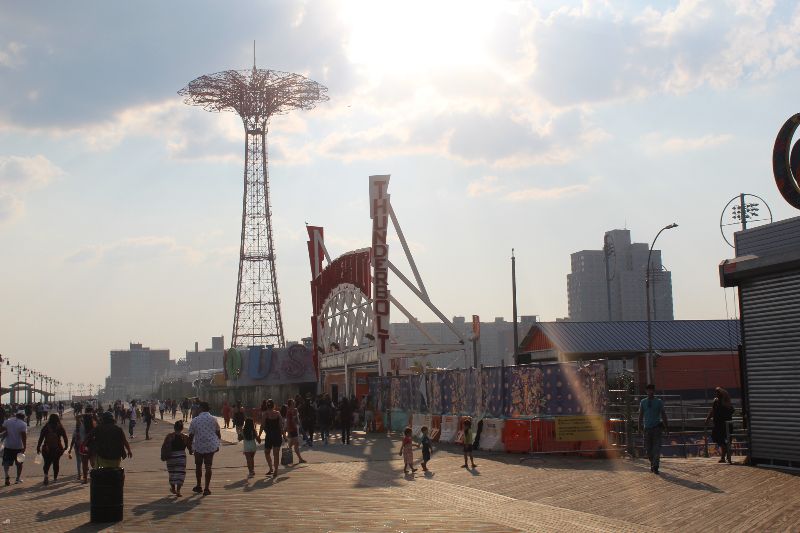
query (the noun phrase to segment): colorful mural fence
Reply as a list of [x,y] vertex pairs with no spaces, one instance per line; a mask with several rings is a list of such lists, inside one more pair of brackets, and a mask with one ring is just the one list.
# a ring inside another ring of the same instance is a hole
[[485,367],[481,369],[462,369],[431,372],[419,375],[370,378],[368,389],[378,411],[396,410],[419,412],[441,415],[471,415],[483,417],[506,417],[510,418],[596,414],[605,413],[608,401],[605,363],[548,363],[503,367]]

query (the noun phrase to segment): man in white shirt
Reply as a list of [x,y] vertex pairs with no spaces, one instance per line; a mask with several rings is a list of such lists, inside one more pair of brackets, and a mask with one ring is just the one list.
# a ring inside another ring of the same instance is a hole
[[[213,455],[219,450],[221,435],[219,425],[216,419],[209,413],[210,409],[208,402],[200,402],[199,407],[201,412],[192,419],[189,431],[191,446],[194,451],[196,470],[197,485],[193,488],[193,492],[211,495],[209,488],[212,471]],[[205,463],[205,487],[201,489],[202,472]]]
[[12,464],[16,464],[17,475],[16,480],[17,484],[22,483],[21,473],[22,473],[23,464],[17,460],[17,455],[25,452],[27,441],[27,425],[25,420],[26,415],[24,410],[19,410],[16,414],[16,418],[11,418],[5,421],[0,432],[0,436],[5,435],[5,445],[2,462],[5,475],[5,486],[10,485],[9,469]]

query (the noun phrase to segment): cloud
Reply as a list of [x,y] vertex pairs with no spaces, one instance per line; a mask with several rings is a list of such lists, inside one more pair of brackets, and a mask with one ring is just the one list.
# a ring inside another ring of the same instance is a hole
[[200,262],[203,258],[203,254],[192,247],[178,244],[174,238],[166,236],[141,236],[124,239],[113,243],[102,245],[91,245],[85,246],[66,257],[64,261],[68,263],[83,263],[96,264],[101,263],[122,264],[145,263],[156,259],[176,256],[192,262]]
[[5,47],[0,48],[0,67],[8,67],[12,68],[21,65],[23,62],[21,53],[25,46],[17,42],[12,41],[7,43]]
[[[306,155],[312,153],[347,162],[413,155],[432,155],[446,158],[468,165],[484,164],[499,169],[516,168],[544,164],[561,164],[573,158],[582,150],[595,143],[605,141],[610,135],[592,122],[588,115],[579,110],[539,112],[524,114],[511,102],[483,109],[463,101],[459,104],[452,102],[442,107],[421,105],[414,110],[398,109],[387,104],[380,112],[376,103],[373,114],[364,120],[369,126],[357,129],[334,131],[314,145],[308,145],[299,152]],[[477,95],[474,102],[481,101]]]
[[[578,184],[556,187],[525,187],[512,190],[510,186],[500,184],[497,176],[485,176],[468,184],[467,189],[468,196],[476,198],[501,194],[503,200],[511,202],[518,202],[539,200],[558,199],[587,192],[590,188],[590,184]],[[589,179],[589,183],[594,183],[601,180],[600,176]]]
[[515,191],[507,193],[504,197],[507,201],[517,202],[550,199],[558,199],[583,193],[589,191],[589,186],[585,184],[577,184],[562,187],[542,188],[534,187]]
[[9,156],[0,156],[0,224],[8,223],[22,216],[25,206],[21,197],[33,190],[44,187],[57,177],[63,174],[62,170],[42,155],[38,155],[31,157]]
[[699,137],[689,137],[685,138],[679,137],[662,138],[659,134],[655,133],[645,136],[646,150],[652,154],[670,154],[701,150],[713,148],[726,143],[733,139],[733,135],[729,134],[710,134]]
[[[249,2],[246,15],[212,0],[179,0],[166,7],[159,5],[157,18],[151,10],[128,4],[76,7],[57,2],[45,7],[22,2],[4,10],[0,22],[0,34],[10,42],[25,43],[23,68],[0,69],[0,117],[5,122],[22,127],[43,128],[57,127],[67,129],[103,122],[121,111],[176,96],[176,92],[193,78],[215,71],[246,68],[253,64],[253,38],[257,41],[258,67],[302,73],[338,91],[348,90],[356,84],[353,67],[346,59],[343,46],[347,33],[340,16],[339,2],[319,2],[311,9],[305,9],[306,2]],[[0,50],[17,64],[19,59],[0,43]],[[38,91],[38,99],[28,100],[31,89]]]
[[497,185],[497,176],[486,176],[470,183],[467,188],[467,194],[471,197],[479,197],[493,194],[501,190],[501,187]]
[[45,186],[64,172],[42,155],[37,155],[32,157],[6,156],[0,156],[0,191],[15,191],[22,192]]
[[6,193],[0,192],[0,225],[8,223],[20,217],[24,212],[24,204],[20,199],[13,195]]
[[594,9],[560,9],[545,14],[534,12],[528,22],[520,20],[518,26],[530,25],[533,29],[527,33],[529,58],[536,63],[535,71],[530,77],[532,88],[550,102],[559,106],[574,106],[645,97],[659,93],[684,94],[703,87],[724,91],[745,81],[769,78],[800,64],[800,43],[794,36],[800,20],[800,6],[775,6],[772,1],[751,2],[744,0],[728,2],[682,0],[660,11],[652,7],[619,9],[611,4],[593,4]]
[[[311,112],[275,117],[270,133],[270,159],[285,164],[309,164],[318,156],[344,162],[424,155],[448,158],[466,166],[487,165],[490,171],[570,163],[592,146],[609,138],[608,132],[593,117],[604,104],[645,98],[658,93],[684,94],[705,86],[722,91],[746,80],[768,78],[800,64],[800,44],[793,29],[800,26],[800,6],[776,6],[769,2],[683,0],[663,8],[601,2],[549,10],[542,5],[512,2],[470,3],[454,14],[452,4],[426,9],[426,20],[420,24],[414,8],[320,2],[312,11],[303,2],[260,5],[245,23],[258,37],[259,65],[301,72],[329,86],[331,100]],[[211,114],[183,105],[174,92],[196,75],[230,66],[230,57],[250,58],[250,43],[243,45],[238,32],[221,31],[213,43],[191,38],[211,21],[224,30],[242,23],[225,8],[201,1],[203,8],[193,10],[194,24],[174,36],[174,21],[186,17],[182,9],[166,10],[158,20],[141,25],[147,31],[134,37],[139,47],[130,47],[131,34],[113,31],[113,21],[126,20],[132,28],[147,15],[127,6],[102,7],[91,11],[54,7],[53,19],[63,23],[40,22],[25,49],[26,63],[19,73],[0,72],[0,120],[7,130],[57,136],[76,136],[91,150],[110,150],[133,136],[161,139],[169,158],[241,163],[242,128],[235,114]],[[14,42],[23,42],[14,25],[30,29],[40,9],[23,6],[0,25]],[[88,28],[109,37],[105,47],[77,38],[68,28],[78,18]],[[127,66],[116,76],[96,84],[98,65],[113,63]],[[389,36],[404,36],[412,26],[416,34],[411,47]]]

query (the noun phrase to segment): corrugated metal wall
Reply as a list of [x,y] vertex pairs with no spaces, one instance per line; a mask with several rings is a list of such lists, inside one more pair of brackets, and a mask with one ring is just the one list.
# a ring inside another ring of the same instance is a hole
[[[756,462],[787,462],[795,466],[800,466],[800,324],[800,272],[785,272],[748,280],[741,285],[742,316],[746,355],[746,370],[749,398],[752,456]],[[772,242],[768,251],[774,253],[775,240],[767,239]],[[759,249],[753,242],[751,250]],[[796,251],[797,240],[794,245]]]
[[797,251],[797,244],[800,240],[800,217],[789,219],[758,227],[741,232],[737,232],[734,237],[737,257],[748,255],[765,256]]

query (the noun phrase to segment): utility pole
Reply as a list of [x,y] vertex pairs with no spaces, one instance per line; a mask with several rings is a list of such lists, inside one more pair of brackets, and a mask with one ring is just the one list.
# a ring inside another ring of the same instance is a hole
[[745,197],[744,193],[740,193],[740,211],[742,214],[741,220],[742,224],[742,229],[743,231],[747,229],[747,211],[745,201]]
[[518,338],[518,328],[517,305],[516,282],[515,261],[514,248],[512,248],[512,255],[511,259],[512,265],[512,290],[513,312],[513,333],[514,349],[513,353],[514,357],[514,364],[519,365],[519,352],[518,347],[519,343]]

